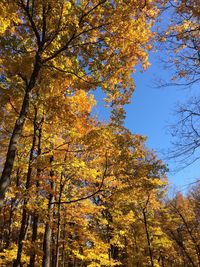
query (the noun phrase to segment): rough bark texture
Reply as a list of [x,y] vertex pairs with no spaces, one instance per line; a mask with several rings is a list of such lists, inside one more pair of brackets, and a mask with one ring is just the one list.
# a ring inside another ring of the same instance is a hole
[[28,218],[26,209],[24,207],[21,221],[21,225],[18,241],[18,246],[17,257],[15,261],[13,263],[13,267],[17,267],[21,266],[21,259],[23,247],[23,242],[25,239],[26,234],[28,229],[27,224],[28,226]]
[[44,254],[43,258],[42,267],[50,267],[51,265],[50,266],[51,260],[51,252],[50,248],[52,232],[50,227],[49,223],[46,223],[45,228],[44,240],[43,245],[43,250]]
[[[21,258],[23,247],[23,240],[25,240],[26,232],[25,228],[29,229],[25,226],[27,225],[27,220],[28,216],[26,208],[26,206],[28,202],[29,201],[25,200],[22,214],[21,224],[19,236],[18,241],[18,248],[17,257],[13,264],[13,267],[17,267],[21,265]],[[32,144],[30,152],[28,169],[26,179],[26,188],[27,190],[30,188],[32,171],[32,164],[34,157],[34,151],[36,143],[36,133],[37,129],[36,124],[37,115],[35,112],[34,123],[34,128]]]
[[24,124],[29,110],[30,100],[30,93],[31,91],[34,87],[39,74],[39,72],[41,68],[41,63],[40,65],[41,60],[39,55],[37,52],[36,56],[34,68],[29,82],[27,86],[22,104],[21,110],[18,118],[16,121],[9,144],[5,162],[3,170],[0,181],[0,206],[2,206],[6,191],[8,189],[11,179],[11,175],[14,164],[17,147],[19,140],[21,136]]
[[[42,267],[50,267],[51,261],[51,247],[52,231],[50,226],[50,222],[52,218],[52,213],[54,206],[55,205],[51,203],[55,201],[54,196],[53,194],[50,194],[49,197],[48,211],[49,215],[49,220],[46,224],[45,227],[44,239],[43,246],[43,250],[44,254],[43,258]],[[54,193],[55,190],[55,182],[53,181],[51,181],[51,188]],[[51,169],[50,176],[52,179],[54,175],[54,173]],[[50,159],[50,163],[54,162],[53,161],[53,155]]]
[[29,266],[32,267],[36,266],[35,265],[35,259],[36,255],[35,250],[37,238],[38,232],[38,225],[39,217],[37,213],[35,212],[34,216],[33,217],[32,235],[32,245],[34,246],[33,251],[33,252],[30,257],[30,262]]
[[64,185],[63,184],[63,174],[61,174],[60,184],[59,201],[58,208],[58,212],[57,229],[56,242],[55,259],[55,267],[59,267],[59,256],[60,236],[61,219],[61,203],[60,205],[61,201],[62,195]]
[[[32,243],[34,247],[33,252],[30,257],[30,267],[34,267],[35,266],[36,250],[37,245],[36,244],[38,232],[38,228],[39,214],[37,210],[35,210],[33,216],[32,234]],[[41,151],[42,133],[42,129],[43,117],[40,123],[40,126],[38,130],[38,138],[37,153],[37,157],[41,155]],[[36,193],[38,197],[39,191],[39,187],[40,185],[39,180],[37,180],[36,185]],[[41,168],[38,168],[37,171],[37,179],[40,177],[41,173]]]
[[147,221],[145,208],[144,210],[143,208],[143,214],[145,229],[147,240],[149,252],[149,254],[151,262],[151,267],[154,267],[153,255],[152,251],[150,238],[148,229],[148,225]]
[[19,139],[20,139],[24,123],[29,109],[29,105],[30,99],[29,93],[25,93],[24,97],[21,111],[19,116],[15,124],[12,135],[10,141],[6,157],[6,159],[5,163],[0,182],[0,200],[2,204],[5,194],[5,193],[10,183],[10,178],[14,163],[17,146]]

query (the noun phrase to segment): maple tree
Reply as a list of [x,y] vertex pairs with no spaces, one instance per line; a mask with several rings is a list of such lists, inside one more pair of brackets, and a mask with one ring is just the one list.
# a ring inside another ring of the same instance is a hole
[[[29,111],[19,143],[15,164],[13,170],[11,186],[8,192],[1,217],[3,224],[2,238],[3,242],[1,256],[2,264],[17,266],[22,264],[32,266],[59,266],[63,263],[92,266],[103,265],[107,266],[119,264],[125,260],[123,256],[124,252],[123,238],[125,229],[121,229],[121,222],[117,214],[126,213],[122,204],[122,200],[127,198],[133,189],[136,198],[129,201],[136,204],[149,179],[153,179],[155,169],[155,176],[159,169],[160,163],[147,153],[143,146],[145,138],[139,135],[133,135],[127,130],[120,126],[104,125],[91,116],[91,109],[95,102],[94,98],[83,90],[79,90],[67,96],[62,84],[56,82],[53,87],[41,86],[34,91],[35,97],[31,99]],[[7,142],[7,133],[12,130],[12,124],[18,115],[21,91],[18,95],[12,94],[3,107],[5,116],[2,122],[1,134],[2,138],[1,154],[4,155]],[[161,173],[149,185],[150,191],[163,183],[158,181]],[[115,243],[119,236],[122,240],[122,245]],[[131,214],[127,214],[127,222],[132,219]],[[147,247],[147,242],[145,238],[143,246]],[[107,233],[108,222],[110,229]],[[127,230],[131,227],[127,224]]]
[[[55,95],[49,94],[49,103],[53,104],[55,109],[51,109],[44,103],[41,113],[37,110],[37,117],[35,117],[35,105],[31,106],[31,115],[40,122],[41,115],[46,118],[40,125],[42,132],[40,136],[37,128],[34,157],[30,166],[30,158],[19,157],[18,162],[14,169],[14,173],[21,167],[17,185],[13,182],[8,194],[5,209],[4,216],[13,219],[5,223],[4,227],[12,228],[12,233],[8,241],[6,232],[3,237],[5,248],[1,254],[3,263],[10,265],[14,261],[14,267],[23,264],[33,266],[60,266],[64,261],[78,266],[84,263],[88,266],[115,266],[125,259],[119,255],[123,254],[124,247],[123,240],[129,227],[133,227],[128,223],[134,222],[132,215],[138,208],[133,205],[137,203],[149,179],[148,191],[159,189],[164,183],[159,180],[162,173],[159,161],[156,162],[154,157],[150,157],[143,147],[144,137],[131,135],[126,129],[120,128],[116,129],[108,125],[102,125],[89,116],[89,112],[95,101],[83,91],[79,91],[76,95],[66,98],[64,112],[74,114],[76,109],[76,116],[69,122],[67,114],[55,111],[63,108],[58,101],[62,94]],[[34,144],[34,135],[29,135],[30,131],[34,133],[34,120],[26,121],[24,132],[25,137],[21,138],[22,146],[18,153],[26,153],[23,148],[26,142],[27,152]],[[126,217],[127,223],[126,227],[121,229],[123,223],[119,217],[123,212]],[[11,203],[14,208],[11,214],[6,214]],[[135,196],[134,199],[126,199],[131,194],[131,189]],[[32,167],[31,177],[29,177],[27,170]],[[12,225],[18,216],[20,223]],[[127,207],[122,204],[123,199],[127,201]],[[152,205],[155,200],[152,191]],[[41,151],[37,152],[39,143]],[[30,178],[29,187],[26,180]],[[85,106],[81,104],[84,98]],[[45,109],[49,112],[46,117]],[[123,239],[119,244],[118,238]],[[17,242],[18,246],[13,246]]]
[[188,266],[199,266],[199,257],[200,253],[199,248],[199,217],[197,205],[197,198],[199,190],[199,184],[197,183],[192,190],[188,192],[187,196],[183,196],[179,191],[173,199],[167,201],[166,204],[165,210],[161,211],[163,218],[166,223],[163,224],[163,229],[166,233],[171,241],[171,258],[166,256],[165,261],[174,266],[183,266],[184,264]]
[[[148,249],[148,242],[145,236],[143,210],[150,193],[148,208],[145,212],[148,229],[152,236],[154,231],[158,231],[152,217],[152,210],[157,209],[157,202],[156,198],[165,182],[160,180],[164,173],[162,165],[156,158],[144,149],[143,145],[145,138],[139,135],[133,135],[124,128],[110,125],[103,125],[90,116],[90,111],[95,102],[92,96],[80,90],[63,100],[62,85],[54,87],[54,94],[51,93],[51,88],[41,88],[41,92],[31,103],[28,119],[25,125],[18,150],[17,161],[14,167],[12,183],[7,196],[3,214],[4,228],[11,229],[2,236],[4,250],[1,254],[3,263],[10,266],[14,260],[14,267],[23,264],[33,266],[59,266],[63,263],[92,266],[113,266],[128,262],[137,262],[139,252],[135,255],[125,257],[125,251],[138,250],[132,244],[132,237],[143,244],[143,248],[140,248],[140,255],[148,263],[149,252],[143,257],[143,250]],[[18,99],[14,98],[11,103],[6,106],[9,112],[6,123],[7,129],[12,128],[12,122],[17,115],[13,107],[17,105]],[[136,236],[131,233],[136,226],[138,230]],[[157,261],[156,257],[156,244],[153,256],[153,261]]]
[[[0,4],[2,71],[1,79],[0,136],[0,161],[2,172],[0,185],[1,199],[5,198],[1,206],[0,221],[0,266],[57,267],[61,266],[76,267],[125,266],[129,267],[140,266],[162,267],[167,266],[196,266],[200,265],[199,236],[199,186],[194,187],[186,196],[179,195],[166,201],[167,170],[163,163],[145,145],[146,138],[138,134],[133,134],[121,124],[124,114],[123,106],[128,102],[135,87],[131,75],[135,70],[137,64],[141,63],[144,70],[148,67],[148,51],[152,49],[151,42],[153,37],[152,26],[159,13],[159,8],[166,1],[154,0],[141,1],[137,0],[62,1],[42,0],[3,0]],[[96,102],[92,92],[100,87],[106,95],[106,102],[112,109],[110,122],[103,123],[91,112]],[[177,2],[178,12],[185,7]],[[186,39],[185,34],[180,35],[180,40]],[[194,10],[194,18],[199,13]],[[186,26],[179,26],[181,31]],[[178,25],[174,30],[179,31]]]
[[149,42],[152,37],[151,29],[153,22],[159,11],[158,6],[161,1],[147,1],[143,4],[139,1],[84,1],[34,1],[15,0],[7,2],[3,1],[1,5],[5,19],[5,24],[2,29],[3,34],[1,40],[2,62],[2,83],[3,89],[11,93],[21,91],[21,102],[18,115],[10,139],[0,182],[0,195],[2,199],[9,185],[17,148],[29,110],[30,102],[35,96],[38,87],[50,86],[54,80],[63,84],[63,88],[73,92],[81,88],[86,91],[100,87],[107,93],[107,99],[115,110],[119,110],[118,106],[127,103],[134,89],[134,84],[130,76],[138,62],[142,62],[144,68],[148,67],[148,52],[151,48]]
[[[138,135],[133,135],[125,128],[111,124],[103,124],[91,115],[91,110],[95,103],[94,97],[83,90],[79,90],[75,93],[67,97],[63,96],[62,84],[56,84],[53,95],[51,87],[40,88],[35,97],[31,102],[28,118],[25,123],[18,150],[12,176],[12,181],[1,214],[1,264],[8,266],[60,266],[64,265],[73,266],[141,266],[180,266],[192,263],[197,264],[198,230],[199,225],[198,196],[198,188],[192,191],[186,200],[180,202],[180,206],[187,204],[184,208],[174,206],[173,202],[164,202],[166,179],[165,173],[166,169],[162,162],[156,159],[155,155],[144,147],[145,137]],[[12,129],[12,124],[17,115],[18,97],[13,97],[11,102],[4,107],[8,113],[4,121],[7,128],[1,127],[2,137]],[[1,154],[5,154],[6,140],[2,138]],[[177,240],[177,227],[183,228],[182,236]],[[180,242],[181,238],[188,241],[185,248]]]

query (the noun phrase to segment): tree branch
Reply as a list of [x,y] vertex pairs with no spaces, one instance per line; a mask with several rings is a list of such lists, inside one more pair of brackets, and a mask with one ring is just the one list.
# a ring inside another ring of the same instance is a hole
[[105,180],[108,167],[108,163],[107,152],[105,156],[106,157],[106,161],[105,168],[101,182],[101,183],[96,191],[86,196],[81,197],[77,199],[73,199],[68,201],[60,201],[54,202],[51,204],[69,204],[77,202],[88,199],[103,191],[102,188],[104,183],[104,179]]

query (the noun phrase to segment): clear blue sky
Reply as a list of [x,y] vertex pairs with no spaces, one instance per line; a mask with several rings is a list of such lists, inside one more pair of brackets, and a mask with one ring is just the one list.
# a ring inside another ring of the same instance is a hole
[[[151,65],[147,71],[143,73],[137,71],[133,76],[136,86],[135,92],[132,98],[131,104],[126,106],[126,115],[125,126],[130,129],[132,133],[138,133],[147,136],[147,147],[155,151],[159,158],[163,160],[168,165],[170,172],[167,174],[171,185],[175,186],[177,190],[181,190],[184,191],[185,187],[182,186],[191,182],[200,177],[199,167],[200,161],[178,172],[173,172],[179,166],[175,161],[167,162],[165,159],[166,155],[164,153],[169,149],[172,138],[169,133],[169,125],[175,122],[176,118],[174,113],[177,103],[184,103],[190,97],[193,92],[192,88],[187,90],[179,87],[175,87],[155,88],[155,80],[161,78],[169,82],[170,76],[171,74],[169,69],[165,69],[158,58],[159,54],[151,53],[150,60]],[[103,108],[102,93],[99,92],[96,94],[98,102],[94,112],[103,120],[107,120],[108,116],[108,112]]]
[[167,157],[166,151],[171,147],[172,138],[169,132],[169,125],[173,124],[176,120],[175,110],[178,103],[185,103],[189,97],[197,91],[196,85],[195,88],[186,89],[182,87],[173,86],[158,89],[154,87],[156,79],[164,79],[169,83],[171,74],[169,69],[165,69],[159,58],[159,54],[153,53],[150,56],[151,67],[144,73],[137,72],[133,77],[136,85],[136,89],[132,99],[132,103],[126,107],[127,116],[125,122],[125,126],[130,129],[134,133],[138,133],[147,136],[147,147],[154,150],[160,159],[161,158],[168,166],[170,171],[168,175],[171,184],[176,186],[177,190],[184,190],[183,185],[190,183],[200,177],[199,167],[200,161],[180,171],[175,171],[179,165],[175,160],[168,161],[164,159]]

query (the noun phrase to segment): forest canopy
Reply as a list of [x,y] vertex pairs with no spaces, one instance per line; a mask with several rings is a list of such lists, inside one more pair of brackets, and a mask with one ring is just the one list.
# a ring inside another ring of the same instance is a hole
[[[0,4],[0,49],[1,53],[0,122],[0,210],[0,265],[18,267],[24,266],[37,267],[79,267],[122,266],[129,267],[200,266],[200,225],[199,194],[200,186],[198,182],[183,196],[179,191],[174,197],[168,198],[167,166],[145,145],[146,138],[140,134],[133,134],[123,124],[125,116],[124,105],[129,103],[135,88],[132,74],[136,72],[138,65],[145,71],[149,66],[148,53],[154,49],[156,42],[172,43],[173,63],[176,70],[176,77],[171,79],[184,79],[189,84],[199,82],[199,10],[198,1],[181,0],[177,1],[151,0],[83,0],[79,1],[73,0],[2,0]],[[112,110],[109,122],[102,122],[92,111],[97,101],[94,94],[95,89],[105,93],[105,105]],[[167,8],[172,8],[174,17],[161,37],[156,30],[156,22]]]

